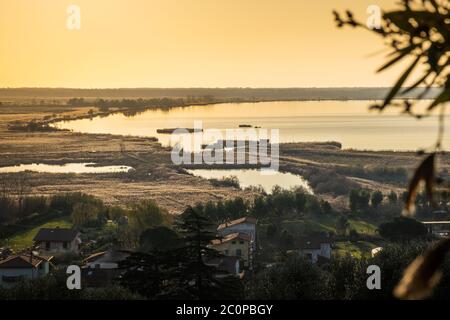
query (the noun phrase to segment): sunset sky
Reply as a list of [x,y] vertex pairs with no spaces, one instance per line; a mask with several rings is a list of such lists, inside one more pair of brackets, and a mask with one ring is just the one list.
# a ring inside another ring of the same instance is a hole
[[[375,69],[383,62],[383,55],[370,56],[382,49],[383,40],[363,30],[336,29],[331,10],[351,8],[363,21],[367,16],[366,10],[369,5],[392,6],[393,0],[192,0],[0,0],[0,87],[74,87],[93,88],[108,87],[332,87],[355,86],[389,86],[399,74],[394,70],[381,74],[375,74]],[[66,29],[67,8],[71,3],[81,7],[81,30]]]

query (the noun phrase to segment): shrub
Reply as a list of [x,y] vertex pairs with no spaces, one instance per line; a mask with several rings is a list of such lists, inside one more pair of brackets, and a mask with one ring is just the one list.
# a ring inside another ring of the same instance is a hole
[[424,224],[414,219],[403,217],[395,217],[392,221],[384,223],[380,225],[378,230],[381,236],[385,238],[393,241],[404,240],[409,240],[424,237],[428,233],[427,229]]

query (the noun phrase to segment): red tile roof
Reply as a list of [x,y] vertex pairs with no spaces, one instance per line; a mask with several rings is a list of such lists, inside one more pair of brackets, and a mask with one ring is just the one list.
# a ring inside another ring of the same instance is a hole
[[107,251],[102,251],[104,252],[100,252],[94,253],[89,256],[83,260],[84,263],[88,263],[92,261],[105,255],[106,255]]
[[119,262],[125,260],[130,254],[124,251],[109,249],[111,250],[100,252],[94,253],[87,257],[83,262],[86,263],[90,263],[94,261],[105,262]]
[[249,235],[242,233],[231,233],[220,239],[213,240],[212,243],[213,245],[217,245],[231,241],[236,240],[240,240],[249,242],[251,241],[251,237]]
[[1,261],[0,262],[0,268],[29,268],[36,267],[44,261],[49,261],[54,257],[47,257],[35,255],[30,256],[30,254],[24,254],[26,253],[23,254],[13,255]]

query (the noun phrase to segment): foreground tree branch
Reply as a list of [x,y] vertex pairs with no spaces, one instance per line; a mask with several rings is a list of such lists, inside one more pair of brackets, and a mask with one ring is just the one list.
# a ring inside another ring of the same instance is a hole
[[[381,104],[376,104],[370,107],[381,112],[388,107],[401,107],[403,112],[411,115],[419,119],[432,113],[439,107],[439,127],[437,139],[434,147],[417,168],[411,180],[404,212],[407,216],[414,213],[414,202],[421,182],[425,183],[428,200],[432,203],[435,186],[442,182],[436,176],[436,159],[442,151],[442,143],[444,131],[445,104],[450,101],[450,2],[446,0],[401,0],[398,9],[383,13],[379,28],[370,28],[355,19],[353,13],[348,10],[343,14],[333,11],[337,27],[341,28],[347,26],[354,28],[364,28],[379,35],[384,39],[389,50],[386,63],[376,71],[381,72],[405,60],[409,60],[409,65],[401,74]],[[450,239],[443,239],[423,255],[417,258],[405,271],[404,276],[394,291],[396,297],[402,299],[422,299],[430,296],[434,287],[440,280],[440,268],[447,252],[450,250]],[[427,107],[424,114],[416,110],[417,101],[425,97],[433,87],[441,88],[440,92]],[[401,94],[417,92],[414,100],[395,101]],[[416,79],[412,79],[412,74],[419,70],[422,74]],[[412,85],[405,88],[407,81],[412,81]]]

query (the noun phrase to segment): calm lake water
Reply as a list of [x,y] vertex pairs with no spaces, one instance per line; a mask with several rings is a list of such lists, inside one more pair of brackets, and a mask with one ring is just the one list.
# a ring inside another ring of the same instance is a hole
[[[418,120],[409,116],[400,114],[398,109],[392,108],[387,110],[383,113],[369,112],[368,107],[374,102],[366,101],[306,101],[296,102],[233,103],[175,108],[168,110],[150,110],[135,116],[127,117],[121,114],[116,114],[101,118],[85,119],[55,123],[55,127],[86,133],[101,133],[142,136],[157,137],[163,145],[173,145],[183,137],[172,135],[158,134],[156,129],[169,128],[193,128],[196,120],[201,120],[205,131],[216,129],[223,131],[227,129],[236,129],[242,124],[247,124],[265,129],[279,129],[281,143],[288,142],[335,141],[341,142],[344,148],[350,148],[372,150],[415,150],[432,146],[435,142],[437,134],[437,117],[434,116]],[[450,134],[443,142],[447,150],[450,143]],[[447,127],[450,122],[447,115]],[[214,141],[205,141],[209,143]]]
[[273,187],[277,185],[284,189],[288,189],[299,186],[303,188],[312,194],[313,192],[307,181],[300,176],[289,173],[274,172],[269,175],[261,174],[260,170],[252,169],[230,169],[232,170],[224,169],[217,170],[201,169],[195,169],[186,171],[192,174],[207,179],[215,178],[216,179],[221,179],[225,177],[229,177],[234,176],[238,178],[241,187],[244,188],[251,186],[261,186],[268,193],[270,193]]
[[37,164],[30,164],[6,167],[0,167],[0,173],[13,173],[18,172],[29,171],[51,173],[108,173],[127,172],[133,168],[126,166],[104,166],[94,167],[95,163],[67,163],[69,164],[59,165]]

